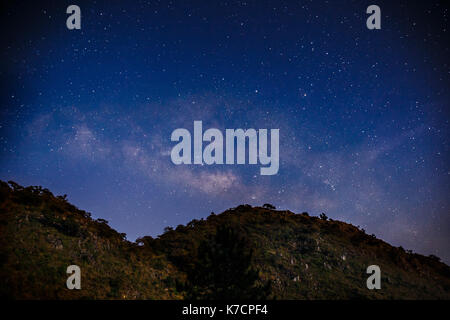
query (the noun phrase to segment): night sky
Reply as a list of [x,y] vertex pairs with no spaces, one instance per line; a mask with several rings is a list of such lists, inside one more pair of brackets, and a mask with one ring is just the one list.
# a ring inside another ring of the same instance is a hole
[[[325,212],[329,217],[357,225],[389,243],[424,254],[435,254],[450,263],[449,85],[450,81],[448,11],[445,2],[425,1],[74,1],[5,1],[1,10],[0,180],[13,180],[22,185],[40,185],[59,195],[67,194],[69,201],[80,208],[109,221],[111,226],[133,241],[140,236],[161,234],[166,226],[174,227],[244,203],[255,205],[271,203],[278,208],[315,215]],[[204,128],[280,129],[280,167],[277,175],[260,176],[260,165],[174,165],[170,158],[172,131],[179,127],[193,131],[193,120],[202,120]],[[381,7],[381,30],[368,30],[366,9],[371,3]],[[81,30],[68,30],[66,9],[72,3],[81,7]]]

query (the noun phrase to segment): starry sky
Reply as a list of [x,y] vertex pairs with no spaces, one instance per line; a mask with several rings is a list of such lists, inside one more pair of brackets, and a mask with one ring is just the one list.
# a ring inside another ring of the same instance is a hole
[[[317,215],[324,211],[329,217],[357,225],[394,245],[425,254],[435,254],[450,263],[449,75],[448,6],[441,1],[82,1],[7,1],[3,2],[1,11],[0,180],[13,180],[22,185],[42,185],[56,194],[67,194],[71,203],[109,221],[111,226],[133,241],[140,236],[161,234],[166,226],[174,227],[244,203],[255,205],[272,202],[277,208]],[[204,129],[255,128],[280,129],[280,168],[277,175],[260,176],[260,165],[174,165],[170,158],[172,131],[179,127],[193,131],[193,120],[202,120]],[[368,30],[366,9],[371,3],[381,7],[381,30]],[[66,9],[72,3],[81,7],[81,30],[68,30]]]

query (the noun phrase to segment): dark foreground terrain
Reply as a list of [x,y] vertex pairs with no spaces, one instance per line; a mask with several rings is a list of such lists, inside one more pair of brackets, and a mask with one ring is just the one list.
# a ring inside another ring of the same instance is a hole
[[[427,257],[394,247],[350,224],[330,220],[324,215],[318,217],[271,209],[270,205],[263,207],[238,206],[217,215],[212,213],[206,220],[193,220],[185,226],[179,225],[176,229],[168,228],[159,238],[143,237],[133,243],[126,240],[125,235],[117,232],[108,226],[108,222],[102,219],[93,220],[89,213],[78,209],[67,201],[65,196],[54,196],[49,190],[38,187],[22,187],[12,182],[0,182],[0,296],[16,299],[224,299],[232,298],[273,299],[450,299],[450,268],[434,256]],[[74,264],[80,266],[82,277],[82,290],[67,290],[66,285],[66,267]],[[381,290],[368,290],[366,286],[366,267],[374,264],[381,267]]]

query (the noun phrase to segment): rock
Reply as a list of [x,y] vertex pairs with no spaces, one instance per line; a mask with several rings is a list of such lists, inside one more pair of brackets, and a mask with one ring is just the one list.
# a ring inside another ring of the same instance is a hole
[[62,250],[63,248],[63,244],[61,239],[56,239],[53,243],[54,248],[58,250]]
[[329,263],[324,262],[323,265],[325,266],[323,267],[331,270],[332,269],[331,265],[327,264]]

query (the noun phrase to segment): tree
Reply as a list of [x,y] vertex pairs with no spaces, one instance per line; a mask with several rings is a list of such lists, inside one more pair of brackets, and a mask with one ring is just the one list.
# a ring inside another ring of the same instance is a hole
[[270,282],[260,286],[257,282],[259,278],[258,271],[251,266],[253,252],[246,238],[241,235],[234,229],[228,226],[219,226],[215,235],[208,240],[201,241],[197,251],[197,256],[187,273],[188,278],[186,291],[188,299],[210,299],[214,300],[223,299],[264,299],[270,294]]
[[274,210],[277,208],[273,205],[268,203],[266,203],[263,205],[263,209],[264,208],[272,210]]
[[170,232],[173,231],[173,227],[168,226],[164,228],[164,233]]
[[437,256],[433,254],[430,254],[428,257],[433,260],[438,262],[442,259]]
[[326,221],[328,218],[326,214],[325,213],[321,213],[319,217],[321,217],[319,218]]

